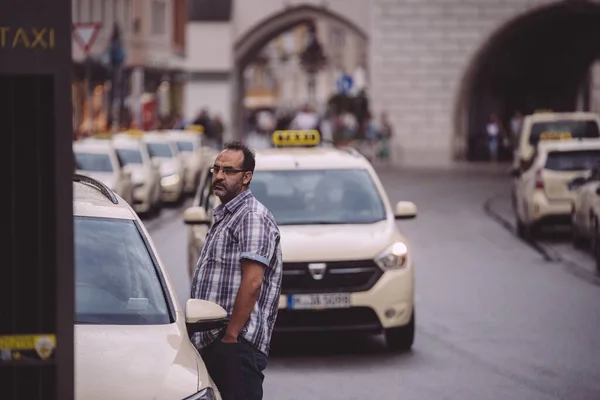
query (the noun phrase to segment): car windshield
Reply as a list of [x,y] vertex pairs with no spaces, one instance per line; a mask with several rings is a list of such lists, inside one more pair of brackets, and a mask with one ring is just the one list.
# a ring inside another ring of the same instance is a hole
[[163,286],[153,259],[134,221],[109,218],[95,218],[75,217],[74,229],[76,299],[76,323],[89,324],[144,325],[169,324],[171,320]]
[[545,168],[550,170],[561,171],[573,171],[590,170],[600,162],[600,150],[578,150],[576,151],[562,151],[550,152],[547,157]]
[[600,137],[600,133],[598,125],[595,120],[556,120],[558,121],[538,122],[533,124],[531,130],[529,141],[531,145],[536,146],[540,139],[545,137],[549,139],[580,138],[596,138]]
[[193,152],[194,150],[194,143],[190,141],[176,141],[178,149],[181,152]]
[[386,219],[386,214],[383,202],[367,170],[340,169],[338,170],[302,170],[258,171],[254,173],[250,188],[255,197],[271,211],[279,225],[334,224],[369,224]]
[[148,143],[148,151],[151,157],[153,158],[157,157],[162,158],[172,158],[173,156],[171,146],[167,143]]
[[130,164],[143,164],[142,152],[138,149],[117,149],[117,153],[125,165]]
[[75,158],[77,169],[80,170],[94,172],[113,172],[113,165],[110,158],[109,154],[103,153],[88,153],[76,151],[75,154]]

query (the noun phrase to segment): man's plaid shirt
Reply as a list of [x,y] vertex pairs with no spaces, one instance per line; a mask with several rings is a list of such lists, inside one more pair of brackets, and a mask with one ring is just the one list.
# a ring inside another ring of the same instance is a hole
[[[240,332],[240,336],[252,344],[256,348],[268,356],[271,337],[277,314],[282,280],[282,253],[280,243],[280,233],[273,216],[270,211],[254,198],[250,190],[246,190],[226,204],[219,205],[214,211],[214,223],[208,233],[200,255],[191,290],[191,297],[215,302],[224,308],[231,318],[236,297],[242,279],[241,259],[256,260],[265,266],[263,283],[255,306],[247,323]],[[220,329],[206,332],[196,333],[193,337],[193,342],[198,349],[206,347],[219,337]]]

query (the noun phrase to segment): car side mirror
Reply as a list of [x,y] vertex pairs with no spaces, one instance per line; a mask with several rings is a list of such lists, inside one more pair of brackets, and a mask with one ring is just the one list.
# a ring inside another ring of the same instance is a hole
[[405,201],[401,201],[396,204],[395,217],[396,220],[405,219],[411,219],[416,217],[417,213],[417,209],[415,204],[411,202]]
[[210,225],[211,221],[204,207],[198,206],[193,206],[195,207],[190,207],[185,210],[183,214],[183,219],[185,224],[192,225]]
[[188,334],[190,338],[196,333],[224,327],[228,324],[229,320],[227,313],[221,306],[213,302],[197,299],[188,299],[186,303],[185,315]]

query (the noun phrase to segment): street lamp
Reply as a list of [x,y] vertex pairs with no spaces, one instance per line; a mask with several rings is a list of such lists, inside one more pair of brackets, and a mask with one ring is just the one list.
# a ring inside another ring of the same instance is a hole
[[309,100],[314,104],[315,100],[316,78],[316,74],[328,63],[322,47],[317,38],[315,23],[311,23],[308,27],[308,35],[306,47],[300,55],[300,62],[302,67],[308,76],[308,86]]

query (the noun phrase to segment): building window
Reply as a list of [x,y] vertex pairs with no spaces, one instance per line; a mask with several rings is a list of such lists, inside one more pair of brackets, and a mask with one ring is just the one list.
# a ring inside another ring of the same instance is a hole
[[156,35],[161,35],[165,33],[166,11],[166,4],[162,1],[158,1],[156,0],[152,2],[151,14],[152,12],[152,33]]
[[175,47],[176,52],[184,53],[185,51],[186,28],[187,22],[187,15],[186,0],[174,0],[173,7],[173,23],[172,27],[173,31],[173,39]]
[[232,0],[188,0],[188,13],[190,21],[201,22],[227,22],[231,20],[232,6]]

